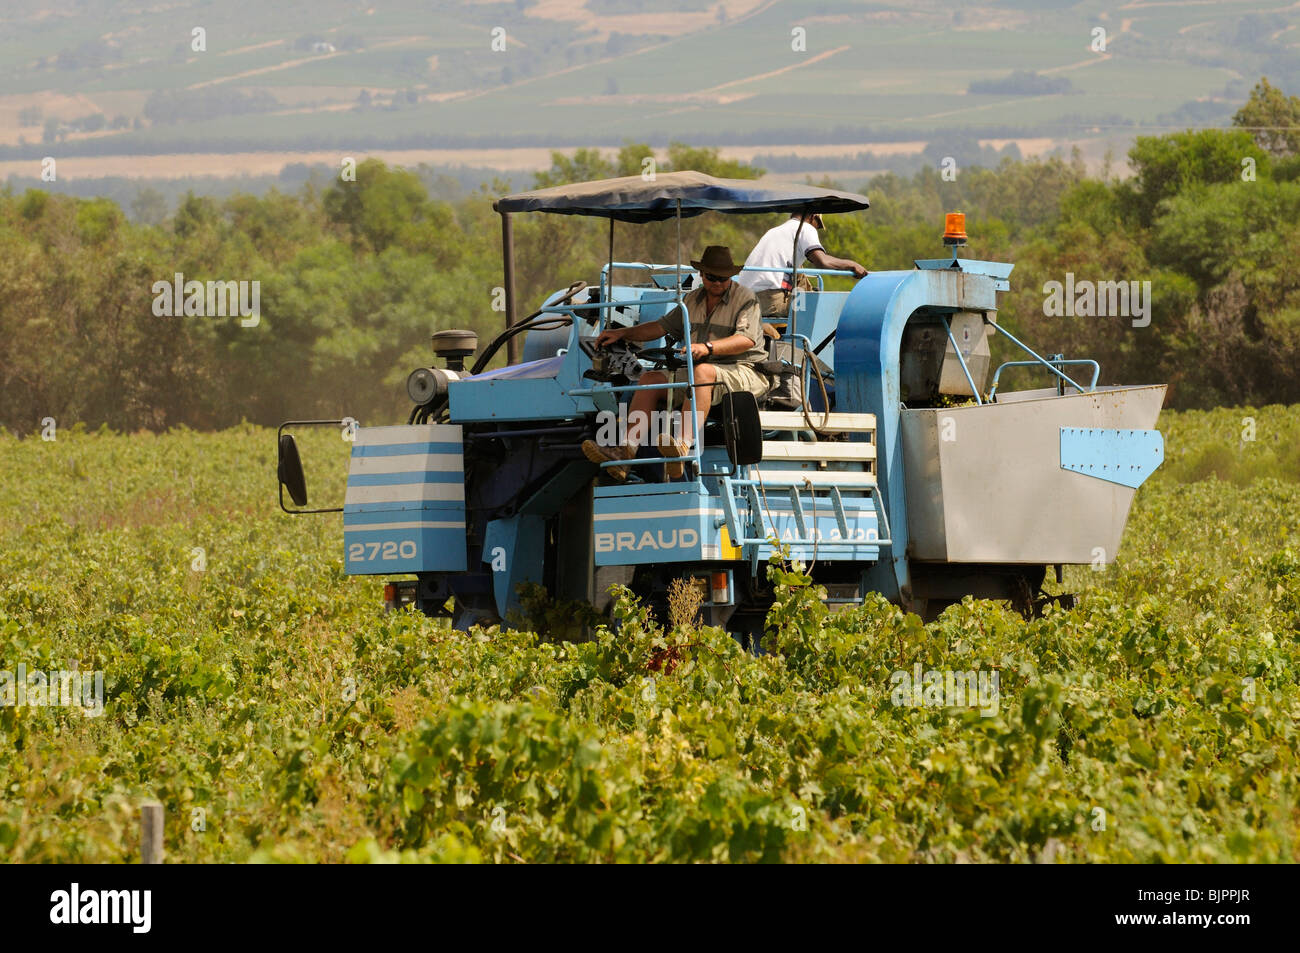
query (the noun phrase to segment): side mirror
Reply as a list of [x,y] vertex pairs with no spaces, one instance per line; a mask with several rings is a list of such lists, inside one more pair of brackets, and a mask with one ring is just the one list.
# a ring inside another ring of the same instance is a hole
[[760,463],[762,459],[762,432],[756,396],[748,392],[727,392],[721,399],[722,418],[727,452],[733,466],[740,466]]
[[294,435],[284,432],[287,427],[335,427],[354,428],[359,425],[353,417],[339,420],[305,420],[287,421],[281,424],[277,431],[277,462],[278,498],[281,509],[292,515],[312,514],[343,511],[343,506],[312,509],[289,509],[284,503],[284,493],[287,488],[294,503],[300,507],[306,507],[308,498],[303,469],[298,447]]
[[295,505],[302,507],[306,506],[308,501],[304,474],[295,439],[292,434],[281,434],[279,438],[277,475],[280,483],[287,489]]

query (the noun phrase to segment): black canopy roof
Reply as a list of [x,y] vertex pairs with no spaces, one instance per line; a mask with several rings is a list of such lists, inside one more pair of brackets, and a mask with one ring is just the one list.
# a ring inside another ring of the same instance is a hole
[[543,211],[552,213],[596,216],[637,223],[665,220],[675,216],[679,199],[683,218],[711,211],[732,214],[747,214],[776,212],[841,213],[869,208],[868,198],[859,194],[804,185],[760,182],[752,180],[723,179],[692,171],[658,173],[650,182],[639,175],[578,183],[525,192],[501,198],[493,206],[499,212]]

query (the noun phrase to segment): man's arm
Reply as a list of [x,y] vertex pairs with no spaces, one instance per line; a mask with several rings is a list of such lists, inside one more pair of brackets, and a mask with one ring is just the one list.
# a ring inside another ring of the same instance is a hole
[[[737,333],[727,337],[713,341],[713,357],[727,357],[741,354],[754,347],[757,344],[746,335],[741,333]],[[706,343],[694,342],[692,346],[692,357],[697,361],[701,360],[710,355]]]
[[663,336],[664,332],[661,319],[649,323],[639,324],[624,328],[613,328],[605,330],[597,339],[594,345],[598,348],[602,348],[611,343],[621,340],[637,342],[652,340]]
[[855,261],[829,255],[824,249],[819,248],[808,252],[808,260],[817,268],[832,270],[851,270],[856,278],[863,278],[869,273],[863,266]]

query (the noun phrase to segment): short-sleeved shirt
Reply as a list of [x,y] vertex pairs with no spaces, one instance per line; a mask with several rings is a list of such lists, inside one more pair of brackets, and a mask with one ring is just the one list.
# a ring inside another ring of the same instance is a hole
[[[742,271],[736,281],[754,291],[792,289],[792,273],[796,259],[801,265],[810,253],[823,248],[818,239],[817,233],[810,221],[804,221],[801,229],[799,219],[788,219],[786,222],[766,232],[745,260],[745,267],[779,268],[783,271]],[[794,246],[798,231],[798,247]]]
[[[692,343],[704,343],[723,339],[738,333],[744,335],[754,342],[754,347],[737,355],[716,355],[710,361],[715,364],[758,363],[767,360],[759,303],[753,292],[732,280],[712,315],[706,318],[707,296],[706,288],[702,285],[686,294],[683,301],[690,315]],[[661,326],[679,340],[684,339],[681,310],[676,307],[660,320]]]

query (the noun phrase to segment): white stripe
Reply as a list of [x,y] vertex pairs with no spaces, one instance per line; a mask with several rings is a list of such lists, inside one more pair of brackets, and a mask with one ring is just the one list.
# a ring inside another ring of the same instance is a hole
[[431,484],[413,484],[392,486],[348,487],[345,498],[345,505],[356,504],[408,502],[425,501],[464,501],[464,487],[462,483],[433,483]]
[[608,513],[595,514],[594,520],[613,520],[657,518],[692,516],[711,516],[717,518],[725,514],[720,510],[686,509],[651,512]]
[[875,445],[868,443],[827,442],[784,441],[763,441],[762,450],[764,460],[790,459],[794,460],[859,461],[874,460],[876,456]]
[[462,429],[461,425],[436,424],[425,425],[405,425],[357,428],[354,445],[368,446],[427,441],[432,442],[459,442],[462,438]]
[[[808,416],[812,421],[814,426],[828,432],[870,432],[876,429],[875,415],[869,413],[833,412],[829,415],[829,422],[823,427],[824,414],[818,411],[809,411]],[[800,431],[812,429],[801,411],[760,411],[760,425],[763,429],[776,430],[796,430]]]
[[463,472],[463,454],[407,454],[392,456],[361,456],[351,458],[350,474],[366,474],[415,472]]
[[429,521],[406,523],[392,523],[348,525],[345,518],[345,535],[349,533],[376,530],[433,529],[454,529],[463,530],[465,526],[464,522],[444,521]]

